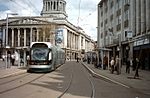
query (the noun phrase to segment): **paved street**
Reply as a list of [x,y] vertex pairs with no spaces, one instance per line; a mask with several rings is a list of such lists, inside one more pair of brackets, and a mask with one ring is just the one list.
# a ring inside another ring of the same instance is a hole
[[83,64],[87,66],[86,67],[90,69],[93,73],[98,75],[102,78],[104,79],[108,79],[113,82],[124,87],[129,88],[134,88],[136,90],[146,94],[150,95],[150,76],[149,78],[150,73],[149,71],[141,70],[139,70],[139,75],[140,75],[139,79],[133,79],[134,75],[135,75],[135,71],[132,71],[132,67],[130,73],[131,74],[127,74],[125,71],[125,65],[122,66],[121,70],[121,74],[119,75],[116,74],[116,72],[113,74],[111,74],[109,70],[104,70],[95,68],[94,65],[90,64],[88,64],[84,62]]
[[[26,70],[15,67],[13,67],[10,69],[1,69],[0,74],[1,74],[0,83],[0,98],[57,98],[61,95],[63,96],[59,98],[92,98],[91,95],[94,98],[149,98],[150,94],[149,93],[149,88],[148,81],[146,82],[146,79],[141,78],[140,80],[136,80],[128,79],[123,71],[121,75],[110,74],[107,70],[94,69],[93,65],[89,65],[85,64],[77,63],[74,61],[67,61],[63,66],[59,67],[56,71],[49,73],[45,74],[41,73],[40,74],[34,73],[26,73]],[[93,72],[93,74],[97,74],[101,76],[97,76],[91,77],[94,75],[90,75],[88,71],[84,67],[89,67]],[[2,78],[3,75],[10,74],[10,76],[12,72],[17,74],[8,77]],[[116,81],[123,84],[127,86],[127,87],[117,83],[115,83]],[[143,84],[147,85],[147,88],[145,85],[142,89]],[[136,88],[133,87],[137,85],[140,85]],[[146,83],[141,84],[139,83],[141,82],[145,82]],[[140,90],[144,90],[143,92]]]

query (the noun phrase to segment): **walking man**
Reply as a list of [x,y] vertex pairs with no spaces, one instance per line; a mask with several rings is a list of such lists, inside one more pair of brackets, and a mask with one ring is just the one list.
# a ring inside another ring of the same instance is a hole
[[126,62],[126,73],[128,73],[129,75],[130,71],[130,62],[129,57]]

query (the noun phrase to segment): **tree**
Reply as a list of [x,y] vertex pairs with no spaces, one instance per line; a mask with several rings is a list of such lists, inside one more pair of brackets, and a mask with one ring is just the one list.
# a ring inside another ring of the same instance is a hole
[[39,32],[39,41],[43,41],[50,42],[53,44],[55,44],[55,36],[56,24],[48,23],[46,24],[44,24],[41,28]]

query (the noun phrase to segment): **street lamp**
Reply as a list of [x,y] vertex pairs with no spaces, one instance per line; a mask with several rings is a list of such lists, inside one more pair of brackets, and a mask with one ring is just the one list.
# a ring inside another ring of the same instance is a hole
[[[7,57],[8,57],[7,54],[7,50],[9,49],[8,42],[8,16],[11,15],[19,15],[16,13],[7,13],[6,22],[6,36],[5,34],[6,38],[5,36],[6,40],[6,47],[5,45],[6,49],[6,66],[5,64],[6,68],[8,67],[7,64],[7,60],[8,62]],[[9,61],[8,65],[9,64],[10,64],[10,59]],[[10,66],[10,65],[9,65],[9,66]]]

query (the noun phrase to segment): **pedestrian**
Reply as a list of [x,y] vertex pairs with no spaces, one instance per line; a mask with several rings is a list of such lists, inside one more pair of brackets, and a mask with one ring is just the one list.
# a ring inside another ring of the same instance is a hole
[[114,57],[112,57],[110,62],[111,70],[112,75],[114,71],[115,62]]
[[29,64],[30,56],[28,54],[26,58],[27,60],[27,66]]
[[79,62],[79,57],[77,56],[76,60],[77,58],[77,62]]
[[119,74],[119,59],[118,54],[115,59],[115,70],[117,73],[118,76]]
[[102,63],[101,57],[99,57],[99,62],[98,67],[101,68],[102,68],[102,65],[101,67]]
[[103,61],[103,69],[105,70],[108,65],[108,60],[107,56],[104,56]]
[[90,57],[90,56],[87,57],[88,61],[87,60],[88,64],[90,64],[90,60],[91,62]]
[[136,58],[136,68],[135,72],[136,70],[134,78],[139,77],[139,75],[138,70],[140,66],[140,62],[138,58]]
[[11,54],[9,52],[7,55],[7,61],[8,63],[7,68],[11,68],[11,63],[10,65],[11,61]]
[[2,59],[4,62],[5,59],[5,55],[2,55]]
[[130,64],[131,66],[130,62],[129,57],[126,61],[126,73],[128,73],[129,75],[130,71]]
[[13,53],[11,56],[11,61],[13,67],[14,65],[15,59],[15,55]]
[[93,64],[94,62],[94,67],[97,68],[98,68],[97,59],[97,54],[95,54]]
[[136,58],[134,56],[133,60],[133,64],[132,69],[134,72],[136,68]]

